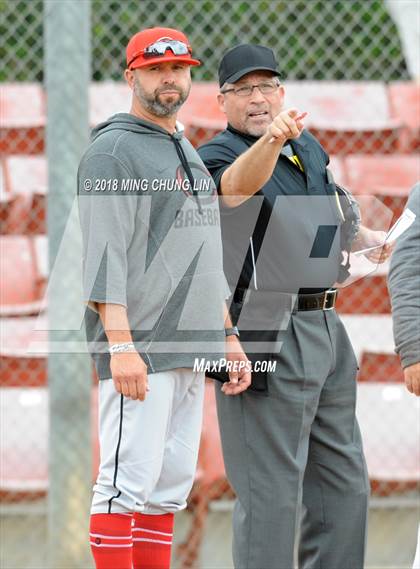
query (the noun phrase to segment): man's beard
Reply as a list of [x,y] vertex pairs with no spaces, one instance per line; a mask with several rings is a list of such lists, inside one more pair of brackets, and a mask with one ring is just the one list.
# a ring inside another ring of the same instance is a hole
[[259,138],[264,135],[267,131],[270,124],[268,121],[265,123],[257,125],[255,124],[251,124],[253,123],[249,121],[245,123],[245,127],[244,129],[246,133],[257,138]]
[[246,133],[254,137],[259,138],[263,136],[267,131],[268,127],[268,125],[266,126],[248,126],[246,129]]
[[[154,115],[160,117],[167,117],[172,116],[177,113],[177,112],[186,100],[190,91],[190,87],[185,91],[180,88],[173,85],[168,85],[159,89],[156,89],[152,96],[147,94],[140,84],[137,78],[134,83],[134,92],[137,97],[145,108]],[[159,101],[159,95],[167,89],[173,90],[179,92],[179,97],[176,99],[170,99],[165,102]]]

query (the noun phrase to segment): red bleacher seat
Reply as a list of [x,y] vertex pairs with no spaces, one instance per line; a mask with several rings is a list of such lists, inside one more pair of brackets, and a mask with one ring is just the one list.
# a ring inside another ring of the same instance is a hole
[[45,386],[47,382],[47,329],[47,321],[45,312],[38,317],[20,317],[1,318],[0,323],[0,361],[1,365],[0,382],[1,387],[34,387]]
[[106,81],[102,82],[95,82],[91,83],[89,91],[90,101],[90,114],[89,121],[92,126],[104,121],[116,113],[129,112],[131,104],[131,90],[125,82]]
[[[337,309],[340,314],[390,314],[391,309],[387,286],[387,276],[389,265],[389,261],[382,264],[377,264],[373,263],[363,256],[359,256],[352,254],[351,256],[350,277],[343,283],[339,287],[339,292],[337,300]],[[383,224],[376,229],[387,231],[390,225],[392,215],[388,210],[384,214],[380,208],[376,208],[382,216]]]
[[386,314],[373,314],[369,313],[363,314],[341,314],[340,316],[348,334],[358,361],[359,363],[363,358],[363,354],[366,350],[372,353],[383,352],[391,355],[395,354],[394,349],[394,342],[392,330],[392,318],[390,313]]
[[418,402],[415,396],[409,393],[404,384],[397,383],[369,382],[358,383],[357,415],[361,430],[364,448],[372,490],[378,495],[388,495],[393,492],[401,492],[416,488],[420,477],[420,461],[418,441],[420,433],[418,417]]
[[[1,430],[2,442],[0,453],[0,495],[3,500],[14,501],[35,499],[45,495],[48,489],[48,433],[49,429],[48,390],[42,387],[26,388],[11,387],[0,389]],[[96,478],[99,461],[99,449],[97,431],[97,389],[93,388],[92,395],[91,414],[92,418],[93,462],[92,479]],[[21,428],[16,429],[17,422]]]
[[41,83],[4,83],[0,90],[0,114],[1,132],[0,153],[12,154],[17,153],[33,154],[42,152],[44,147],[44,129],[46,120],[45,111],[45,98]]
[[20,233],[24,232],[24,227],[20,226],[23,218],[26,223],[28,208],[24,196],[20,195],[13,195],[10,191],[9,185],[7,182],[7,174],[5,164],[5,160],[1,158],[0,163],[0,234]]
[[6,194],[11,197],[20,199],[21,207],[11,210],[7,218],[11,233],[40,234],[46,232],[46,202],[47,186],[48,182],[47,177],[47,162],[45,156],[34,156],[17,155],[6,158],[4,162]]
[[226,117],[219,107],[217,101],[217,95],[219,91],[219,87],[217,83],[211,82],[199,82],[193,83],[189,97],[178,114],[179,121],[184,124],[186,135],[196,148],[213,137],[226,127]]
[[360,363],[360,370],[358,378],[358,381],[363,382],[403,382],[404,378],[399,356],[394,353],[375,352],[363,351]]
[[[23,316],[0,318],[0,387],[42,387],[47,385],[48,325],[47,314],[43,312],[38,316],[29,317]],[[95,369],[92,365],[92,382],[95,386],[98,381]]]
[[296,107],[308,113],[305,123],[309,130],[314,133],[328,152],[333,154],[365,152],[370,153],[396,151],[401,122],[391,116],[391,112],[385,85],[379,82],[313,81],[292,81],[285,83],[286,96],[285,101],[285,107]]
[[[28,205],[23,196],[8,194],[10,193],[0,192],[0,235],[11,234],[20,234],[26,231],[28,217]],[[22,221],[24,224],[24,228],[22,228]]]
[[[418,157],[414,155],[394,154],[396,155],[378,155],[366,156],[362,155],[348,156],[344,157],[344,165],[348,182],[348,186],[351,191],[359,196],[368,195],[374,195],[392,212],[394,220],[400,216],[405,206],[410,189],[420,178],[420,162]],[[360,197],[359,202],[367,207],[362,208],[364,223],[370,227],[380,228],[376,225],[381,223],[385,210],[379,211],[378,204],[370,203],[370,199]]]
[[420,84],[413,82],[396,82],[390,84],[388,88],[392,113],[395,118],[403,124],[404,128],[401,134],[400,147],[403,152],[412,152],[420,150]]
[[337,311],[341,314],[390,314],[391,310],[390,302],[386,282],[386,274],[377,274],[375,273],[364,277],[357,281],[339,290],[337,301]]
[[[0,393],[2,442],[1,448],[0,493],[3,499],[23,499],[36,498],[43,495],[47,491],[48,469],[48,394],[46,388],[34,388],[30,389],[18,388],[1,388]],[[20,428],[16,430],[16,425],[19,421]]]
[[0,287],[0,316],[27,315],[36,314],[45,307],[44,297],[47,275],[47,241],[45,236],[37,236],[33,237],[13,235],[5,235],[0,237],[0,251],[4,273]]
[[393,155],[352,155],[344,157],[344,163],[349,186],[354,193],[359,194],[374,194],[380,196],[399,196],[406,199],[411,188],[420,179],[420,164],[419,157],[415,155],[395,154]]

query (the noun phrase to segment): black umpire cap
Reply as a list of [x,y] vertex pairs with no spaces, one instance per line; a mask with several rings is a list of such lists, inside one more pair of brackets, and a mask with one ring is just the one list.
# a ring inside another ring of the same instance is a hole
[[218,72],[219,78],[219,85],[221,86],[228,82],[233,84],[249,72],[262,70],[271,71],[273,75],[280,76],[280,73],[277,68],[278,64],[275,58],[274,53],[271,49],[264,46],[251,44],[241,44],[230,49],[225,53],[220,63]]

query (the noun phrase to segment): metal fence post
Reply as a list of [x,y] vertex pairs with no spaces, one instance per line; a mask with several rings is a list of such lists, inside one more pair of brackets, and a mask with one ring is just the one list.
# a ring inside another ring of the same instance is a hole
[[[46,142],[49,172],[48,179],[48,227],[50,266],[52,270],[76,194],[76,175],[79,160],[88,142],[88,90],[90,79],[90,0],[76,1],[72,0],[48,1],[44,1],[45,69],[46,73],[47,117]],[[90,411],[91,389],[91,364],[87,355],[83,353],[64,354],[52,347],[48,364],[50,414],[48,519],[49,541],[48,555],[49,567],[56,569],[64,567],[85,568],[90,565],[87,531],[91,488],[91,422]],[[84,331],[63,330],[63,325],[75,309],[75,304],[80,302],[81,262],[79,229],[77,224],[71,224],[70,243],[66,243],[65,262],[54,268],[55,278],[50,282],[49,301],[50,345],[54,347],[54,342],[83,342]],[[53,331],[58,323],[61,331]]]

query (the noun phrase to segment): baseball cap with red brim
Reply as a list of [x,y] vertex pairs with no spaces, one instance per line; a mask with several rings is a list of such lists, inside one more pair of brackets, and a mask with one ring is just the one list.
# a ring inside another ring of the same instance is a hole
[[201,65],[200,60],[192,58],[192,49],[185,34],[177,30],[170,28],[155,27],[140,31],[131,38],[127,46],[126,51],[127,68],[134,69],[153,65],[159,63],[175,61],[185,63],[192,66]]

